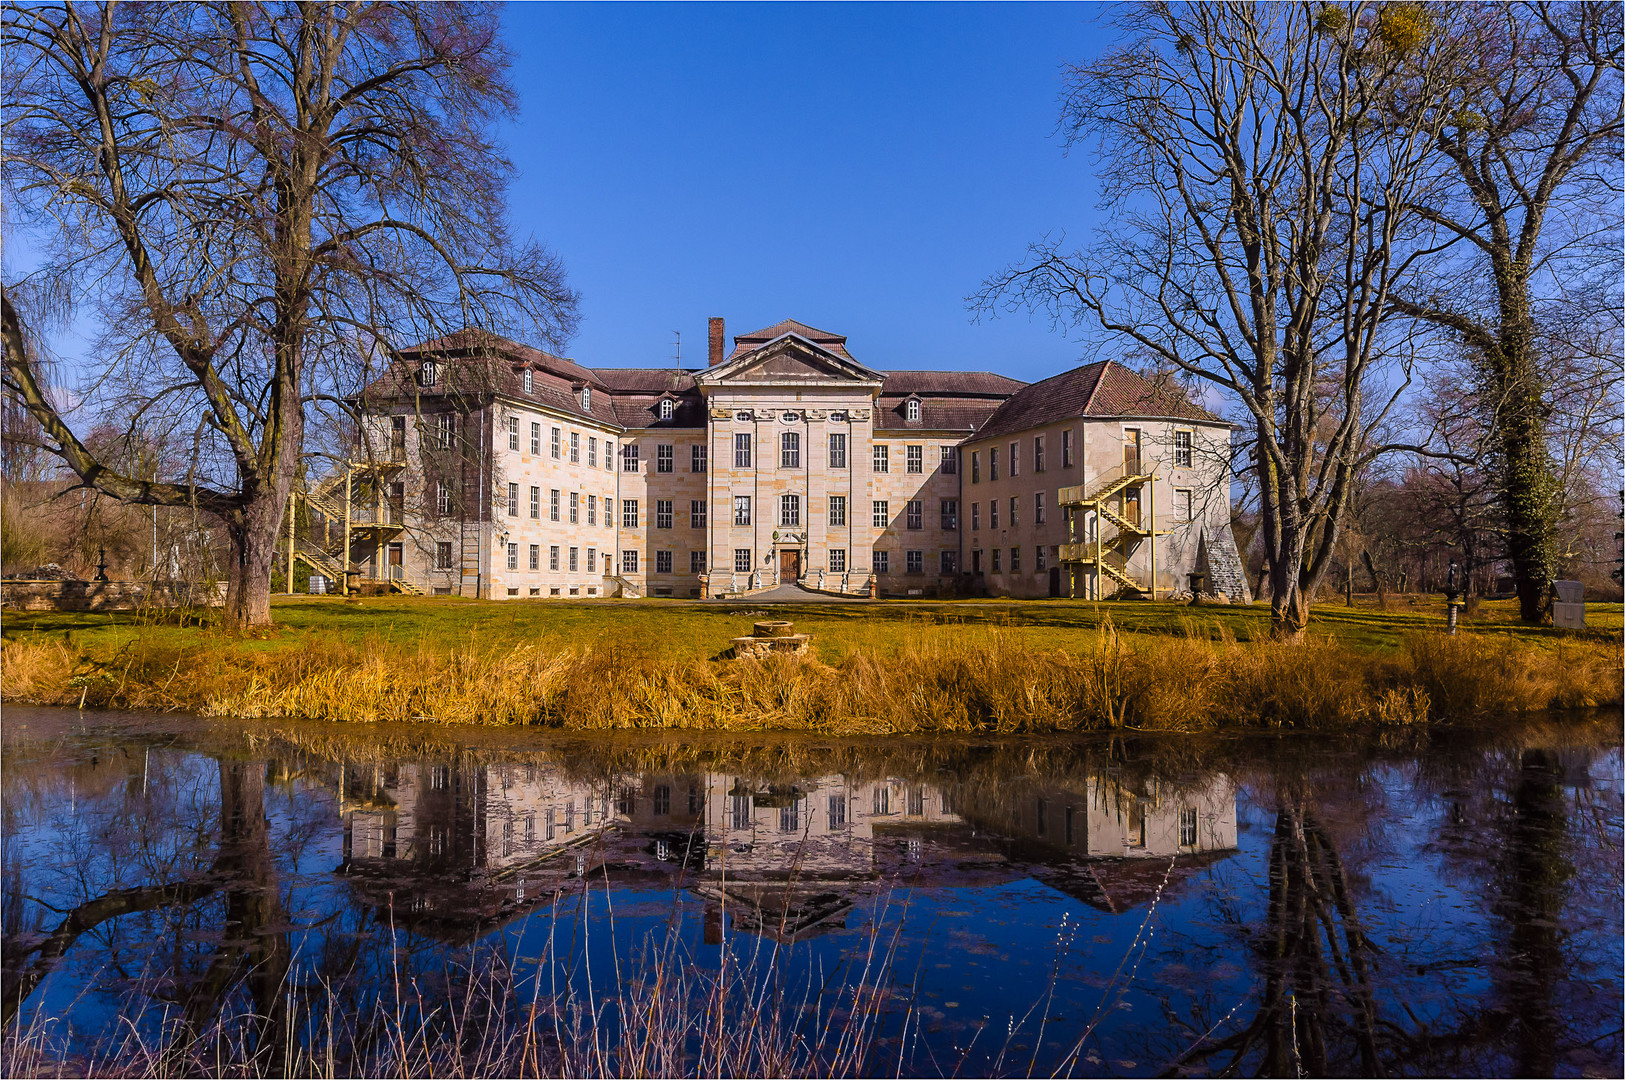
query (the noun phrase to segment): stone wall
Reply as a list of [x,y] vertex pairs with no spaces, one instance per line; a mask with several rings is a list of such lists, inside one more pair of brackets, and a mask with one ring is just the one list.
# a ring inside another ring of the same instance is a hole
[[208,586],[186,582],[140,582],[53,580],[6,580],[0,583],[0,608],[21,611],[110,611],[131,610],[144,607],[221,606],[225,601],[226,583]]

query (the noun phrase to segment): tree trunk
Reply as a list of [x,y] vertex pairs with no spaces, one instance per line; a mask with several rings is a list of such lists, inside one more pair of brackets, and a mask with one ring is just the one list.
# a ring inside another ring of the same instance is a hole
[[1556,506],[1542,410],[1542,386],[1526,337],[1515,334],[1511,341],[1504,337],[1490,366],[1501,415],[1496,430],[1500,497],[1506,518],[1508,554],[1512,560],[1521,618],[1525,623],[1538,623],[1546,616],[1546,598],[1555,575]]
[[1309,603],[1294,562],[1282,559],[1268,569],[1271,591],[1271,634],[1278,639],[1293,641],[1300,639],[1307,625],[1309,614]]
[[225,624],[238,629],[267,626],[272,623],[270,602],[272,569],[277,559],[288,493],[291,486],[291,470],[283,470],[289,473],[226,518],[226,527],[231,543],[231,554],[223,615]]

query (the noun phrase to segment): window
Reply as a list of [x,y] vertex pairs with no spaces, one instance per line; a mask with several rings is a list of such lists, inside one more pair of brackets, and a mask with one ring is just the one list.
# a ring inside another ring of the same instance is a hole
[[843,547],[838,549],[830,549],[828,554],[829,558],[829,568],[832,573],[843,573],[847,570],[846,563],[846,551]]
[[1009,475],[1012,477],[1019,475],[1019,442],[1011,442],[1009,445]]
[[957,450],[953,446],[939,446],[940,456],[940,470],[945,475],[957,475]]
[[580,435],[576,432],[571,432],[569,438],[570,449],[569,454],[569,461],[573,464],[580,463]]
[[1040,572],[1046,570],[1046,551],[1044,546],[1040,544],[1035,547],[1035,569]]
[[1036,435],[1033,439],[1033,467],[1035,472],[1045,472],[1044,444],[1044,436]]
[[531,519],[539,520],[540,516],[540,488],[536,486],[530,486],[529,491],[528,512]]
[[707,522],[707,511],[708,505],[706,500],[691,500],[691,527],[695,529],[705,529]]
[[1175,520],[1188,522],[1194,520],[1193,505],[1193,492],[1189,489],[1175,489],[1174,496]]
[[733,522],[737,526],[746,526],[751,524],[751,496],[735,496]]
[[1188,847],[1197,845],[1198,840],[1198,818],[1196,808],[1182,808],[1180,812],[1179,835],[1179,845]]
[[550,430],[550,457],[556,461],[561,458],[561,429],[553,426]]
[[906,404],[906,420],[909,422],[919,422],[921,418],[921,402],[916,399],[911,399]]
[[541,424],[538,422],[532,422],[530,426],[530,453],[535,456],[539,456],[541,451]]
[[779,828],[781,833],[796,833],[800,831],[800,798],[794,798],[786,805],[779,808]]
[[874,573],[881,574],[889,573],[889,551],[878,550],[872,553]]
[[549,571],[557,571],[560,569],[560,546],[554,545],[549,547]]
[[597,496],[590,494],[587,497],[587,512],[586,521],[589,526],[593,526],[597,524]]
[[613,440],[606,438],[603,443],[603,466],[608,471],[613,471],[614,465],[615,450]]
[[517,570],[519,565],[519,545],[516,543],[510,543],[506,545],[506,568],[509,570]]
[[519,484],[512,482],[508,483],[507,512],[508,515],[517,517],[519,512]]
[[426,360],[420,365],[419,378],[420,384],[425,387],[433,387],[437,381],[437,363],[433,360]]
[[639,524],[639,501],[635,499],[622,499],[622,528],[637,528]]
[[656,562],[655,569],[657,573],[668,574],[672,573],[673,565],[673,553],[667,549],[661,551],[657,551],[655,556]]
[[671,529],[673,525],[673,500],[665,499],[656,500],[655,527],[659,529]]
[[1061,432],[1062,464],[1063,468],[1071,467],[1074,462],[1073,453],[1073,433],[1071,429],[1066,429]]
[[691,473],[706,473],[708,469],[708,446],[697,444],[691,447]]
[[999,478],[999,453],[998,448],[992,447],[988,449],[989,471],[989,477],[990,481],[997,481]]
[[597,551],[595,547],[588,547],[586,551],[586,569],[588,573],[597,573]]
[[829,496],[828,523],[829,527],[842,527],[846,526],[847,506],[847,498],[843,496]]
[[1002,549],[994,547],[991,551],[991,572],[996,574],[1001,572],[1001,559]]
[[1021,568],[1020,563],[1020,547],[1011,547],[1009,554],[1009,569],[1011,573],[1019,573]]
[[690,573],[695,574],[700,574],[705,571],[706,555],[705,551],[690,551]]
[[580,393],[580,400],[581,408],[585,411],[591,411],[592,405],[592,399],[591,388],[587,386],[582,386]]
[[637,473],[639,469],[639,446],[634,443],[625,445],[622,449],[622,472]]
[[915,445],[910,445],[905,448],[906,466],[906,472],[910,474],[923,474],[923,446]]
[[549,520],[557,523],[560,519],[560,489],[550,489],[549,504]]
[[954,576],[957,572],[957,552],[952,550],[942,550],[940,554],[940,576]]
[[982,574],[982,550],[977,549],[972,551],[971,572],[976,575]]
[[923,574],[923,551],[915,550],[905,551],[905,568],[907,574]]
[[528,569],[532,571],[536,571],[540,569],[540,545],[534,544],[530,544],[529,549]]
[[580,496],[578,492],[573,491],[569,493],[569,505],[568,520],[570,524],[575,524],[579,523],[579,510]]
[[742,830],[750,828],[751,797],[747,794],[731,796],[731,808],[732,827],[737,830]]
[[800,468],[800,432],[783,432],[781,436],[781,468]]
[[663,420],[668,420],[672,419],[674,412],[674,402],[669,398],[663,398],[659,404],[659,417]]
[[878,473],[889,473],[889,447],[884,444],[875,444],[873,448],[873,472]]
[[875,787],[872,798],[872,812],[874,816],[890,814],[889,801],[889,785],[882,783]]
[[734,437],[734,468],[751,468],[751,451],[752,437],[750,433],[736,433]]
[[941,528],[946,531],[953,531],[958,529],[958,499],[942,500],[939,507],[941,524]]
[[670,814],[670,797],[671,793],[669,785],[656,785],[653,790],[652,797],[652,809],[654,814],[658,816],[665,816]]
[[845,828],[847,821],[847,801],[845,793],[828,795],[828,820],[827,825],[830,830]]
[[989,525],[990,529],[999,529],[999,523],[998,501],[994,499],[988,500],[989,518]]
[[674,446],[663,444],[657,446],[657,473],[672,473],[674,469]]
[[567,566],[569,571],[573,573],[578,571],[579,567],[579,549],[573,546],[568,549],[568,561]]
[[520,450],[519,421],[517,417],[510,417],[506,422],[509,446],[510,450],[516,451]]
[[752,558],[750,549],[735,548],[734,553],[734,571],[746,573],[750,572],[752,568]]
[[614,512],[614,500],[612,496],[606,495],[603,499],[603,515],[605,528],[613,528]]
[[621,553],[621,567],[622,573],[636,573],[638,569],[638,552],[634,550],[626,550]]
[[1045,493],[1041,491],[1034,494],[1034,520],[1035,524],[1044,524],[1046,521],[1046,516]]
[[800,526],[800,495],[787,494],[780,497],[780,526]]
[[872,503],[872,526],[877,529],[885,529],[890,527],[889,504],[887,500],[877,500]]
[[1188,431],[1175,431],[1174,436],[1174,467],[1191,467],[1193,458],[1192,432]]
[[441,449],[450,449],[453,442],[455,426],[454,415],[446,413],[437,414],[435,421],[436,430],[435,437],[435,445]]
[[453,512],[452,501],[451,484],[447,481],[442,480],[436,482],[436,505],[437,513],[445,516]]
[[923,528],[923,500],[911,500],[907,503],[906,512],[906,527],[911,530],[918,530]]
[[979,531],[980,527],[980,504],[974,501],[971,505],[971,531]]
[[924,788],[914,787],[907,792],[907,815],[920,816],[924,814]]
[[587,458],[586,464],[590,467],[597,467],[597,457],[598,441],[596,437],[589,437],[588,441]]
[[845,469],[847,465],[847,437],[845,433],[831,433],[828,438],[829,468],[834,469]]
[[1008,523],[1010,527],[1015,527],[1018,525],[1019,503],[1019,497],[1011,496],[1009,504],[1009,519]]
[[448,541],[437,541],[436,545],[435,568],[439,570],[448,570],[452,568],[452,543]]

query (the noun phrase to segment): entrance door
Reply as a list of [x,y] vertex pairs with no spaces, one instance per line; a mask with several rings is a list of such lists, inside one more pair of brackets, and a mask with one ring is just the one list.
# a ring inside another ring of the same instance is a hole
[[402,579],[404,572],[403,567],[404,545],[400,542],[393,542],[388,545],[389,578],[393,580]]
[[799,549],[781,549],[779,553],[779,569],[781,582],[792,582],[800,580],[801,556]]
[[1124,475],[1139,475],[1141,470],[1141,432],[1137,429],[1125,429],[1124,434],[1123,451]]
[[1137,527],[1140,523],[1140,499],[1138,490],[1125,491],[1123,498],[1123,517]]
[[1052,598],[1058,598],[1062,596],[1061,573],[1061,568],[1057,566],[1050,568],[1049,572],[1048,595]]

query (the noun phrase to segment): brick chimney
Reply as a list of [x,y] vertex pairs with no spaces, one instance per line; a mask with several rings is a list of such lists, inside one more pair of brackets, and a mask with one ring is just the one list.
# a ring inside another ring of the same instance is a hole
[[723,317],[710,317],[708,321],[709,327],[709,366],[715,366],[721,364],[724,358],[724,346],[725,340],[724,321]]

